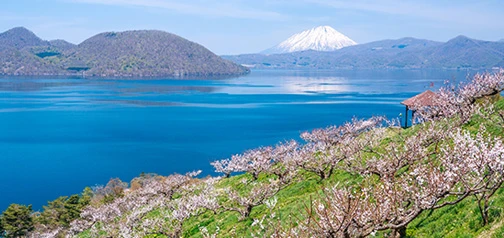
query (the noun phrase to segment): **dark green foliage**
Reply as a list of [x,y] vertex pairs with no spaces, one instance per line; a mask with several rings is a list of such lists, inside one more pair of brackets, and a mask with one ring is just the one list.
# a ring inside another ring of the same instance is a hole
[[39,52],[41,53],[37,53],[36,55],[41,58],[49,57],[54,56],[60,55],[60,53],[58,52]]
[[68,67],[67,70],[74,71],[85,71],[90,69],[90,67],[82,66],[83,67],[73,66],[72,67]]
[[110,33],[105,33],[105,37],[109,38],[113,38],[117,36],[117,33],[113,32],[108,32]]
[[76,219],[80,217],[81,212],[84,207],[90,204],[93,195],[92,188],[86,187],[83,192],[79,195],[76,194],[69,197],[65,196],[60,197],[52,201],[49,201],[47,206],[43,206],[43,211],[36,216],[34,221],[36,227],[42,225],[44,230],[53,230],[59,228],[59,227],[68,228],[71,222]]
[[44,206],[44,210],[37,219],[37,222],[44,225],[49,228],[53,229],[59,227],[68,227],[71,221],[76,219],[80,216],[81,208],[84,206],[80,203],[80,199],[79,195],[73,195],[69,197],[64,196],[60,197],[53,201],[48,202],[48,205]]
[[0,237],[4,234],[4,230],[2,220],[2,216],[0,213]]
[[0,222],[2,225],[2,231],[5,237],[22,237],[26,235],[34,229],[34,225],[33,220],[31,216],[32,212],[32,205],[27,206],[16,204],[11,204],[2,214],[0,218]]
[[81,194],[80,199],[79,197],[79,202],[80,208],[82,208],[90,204],[91,202],[91,200],[94,195],[92,189],[90,187],[86,187]]

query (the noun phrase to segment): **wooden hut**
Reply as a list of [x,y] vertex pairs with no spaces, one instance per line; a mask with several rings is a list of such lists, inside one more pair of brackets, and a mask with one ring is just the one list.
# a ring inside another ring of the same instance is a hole
[[434,106],[439,102],[436,100],[437,96],[438,95],[430,90],[426,90],[426,91],[411,98],[407,99],[400,103],[406,106],[405,122],[404,128],[408,127],[408,114],[409,110],[412,110],[412,118],[414,115],[415,109],[421,107],[430,106]]

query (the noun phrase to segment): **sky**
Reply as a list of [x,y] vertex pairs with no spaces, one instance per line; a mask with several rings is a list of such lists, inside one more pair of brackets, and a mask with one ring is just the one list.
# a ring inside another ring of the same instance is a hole
[[276,45],[296,33],[321,25],[329,25],[359,43],[364,43],[386,39],[397,39],[403,37],[412,37],[440,41],[446,41],[459,35],[463,35],[477,39],[493,41],[504,39],[504,0],[375,0],[246,0],[62,0],[0,0],[0,32],[19,26],[24,26],[45,40],[62,39],[77,44],[94,35],[102,32],[147,29],[162,30],[173,33],[200,44],[220,55],[231,54],[256,53]]

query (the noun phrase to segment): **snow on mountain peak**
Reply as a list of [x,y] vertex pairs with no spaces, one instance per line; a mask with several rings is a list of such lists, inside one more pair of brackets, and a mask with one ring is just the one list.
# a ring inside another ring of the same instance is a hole
[[319,26],[302,32],[294,35],[289,38],[276,46],[260,53],[269,54],[287,53],[292,52],[309,50],[324,51],[332,51],[340,49],[344,47],[358,44],[352,40],[329,26]]

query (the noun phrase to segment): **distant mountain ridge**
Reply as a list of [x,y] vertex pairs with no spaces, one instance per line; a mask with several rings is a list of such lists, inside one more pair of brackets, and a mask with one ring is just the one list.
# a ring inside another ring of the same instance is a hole
[[385,40],[350,46],[331,52],[308,51],[271,55],[254,54],[227,56],[222,57],[237,63],[257,68],[304,69],[408,69],[431,68],[448,68],[452,69],[461,68],[483,68],[504,67],[504,42],[481,41],[462,36],[458,36],[445,43],[408,37],[395,40]]
[[294,35],[290,37],[286,40],[275,46],[271,48],[261,52],[261,54],[271,54],[290,53],[300,51],[312,50],[319,51],[333,51],[349,46],[356,45],[357,43],[351,39],[337,31],[329,26],[320,26],[302,32]]
[[248,69],[221,58],[202,46],[170,33],[151,30],[102,33],[92,37],[77,45],[62,40],[44,41],[25,28],[17,27],[0,34],[0,74],[7,75],[48,76],[82,75],[105,78],[115,77],[119,78],[128,77],[140,78],[147,77],[176,77],[195,76],[202,77],[215,76],[238,75],[248,73]]
[[23,27],[17,27],[9,30],[0,34],[0,45],[3,47],[10,47],[18,49],[22,49],[29,46],[48,46],[49,44],[48,42],[44,41],[37,36],[32,32]]
[[64,40],[59,39],[57,40],[53,40],[49,41],[49,43],[50,45],[62,50],[66,50],[71,49],[77,47],[77,45],[71,43]]

